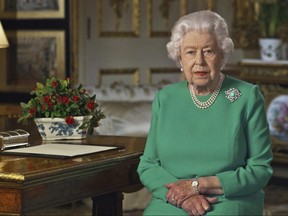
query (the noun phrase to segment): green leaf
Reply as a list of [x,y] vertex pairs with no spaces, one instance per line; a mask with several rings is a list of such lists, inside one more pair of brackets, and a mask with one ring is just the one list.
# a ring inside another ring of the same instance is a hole
[[[50,113],[51,112],[45,112],[45,116],[46,118],[50,117]],[[51,117],[53,117],[53,113],[51,114],[52,116]]]

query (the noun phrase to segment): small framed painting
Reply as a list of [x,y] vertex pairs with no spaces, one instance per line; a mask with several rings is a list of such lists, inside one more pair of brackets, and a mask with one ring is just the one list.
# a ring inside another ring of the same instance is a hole
[[51,76],[56,76],[60,78],[65,78],[65,45],[64,40],[65,36],[65,32],[61,30],[55,31],[38,30],[30,31],[25,31],[20,30],[16,31],[7,31],[6,34],[10,45],[8,49],[0,49],[0,72],[1,76],[0,85],[0,90],[14,92],[30,92],[37,82],[42,82]]
[[65,0],[43,0],[39,1],[17,0],[0,0],[0,18],[15,19],[42,19],[65,18]]

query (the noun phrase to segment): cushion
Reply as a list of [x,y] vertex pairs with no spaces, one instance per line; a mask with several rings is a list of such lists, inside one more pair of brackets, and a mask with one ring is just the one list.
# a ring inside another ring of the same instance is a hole
[[104,102],[127,101],[131,102],[148,101],[152,101],[158,89],[156,86],[149,85],[145,86],[144,85],[140,86],[115,85],[110,85],[112,86],[102,86],[98,87],[90,86],[85,86],[85,88],[88,92],[91,96],[92,95],[96,94],[96,100],[99,101]]
[[95,133],[102,135],[110,135],[133,136],[147,136],[149,130],[151,117],[152,102],[145,101],[147,102],[99,102],[99,108],[106,114],[106,118],[100,121],[100,126],[95,129]]

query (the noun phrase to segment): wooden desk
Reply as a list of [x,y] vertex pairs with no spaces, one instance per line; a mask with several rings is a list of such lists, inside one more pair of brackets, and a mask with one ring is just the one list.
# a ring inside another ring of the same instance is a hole
[[[139,157],[143,152],[146,138],[107,136],[97,136],[95,137],[89,137],[81,143],[108,145],[120,145],[126,147],[121,150],[115,150],[72,158],[66,159],[59,159],[44,157],[29,157],[0,155],[0,215],[24,215],[28,212],[42,208],[64,204],[86,198],[92,197],[93,203],[93,215],[122,215],[122,192],[128,190],[133,191],[142,187],[136,171],[139,161]],[[0,118],[1,131],[19,128],[25,129],[31,133],[31,141],[33,145],[41,143],[40,136],[36,130],[35,125],[27,128],[17,124],[15,119]]]

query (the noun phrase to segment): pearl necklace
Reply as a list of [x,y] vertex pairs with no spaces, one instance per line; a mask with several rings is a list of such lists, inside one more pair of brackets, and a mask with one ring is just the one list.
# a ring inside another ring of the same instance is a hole
[[210,107],[215,101],[218,95],[222,85],[224,78],[224,77],[221,72],[220,77],[220,79],[217,86],[208,100],[204,102],[201,102],[197,97],[195,93],[192,85],[189,85],[189,89],[191,97],[193,102],[198,108],[202,109],[206,109]]

